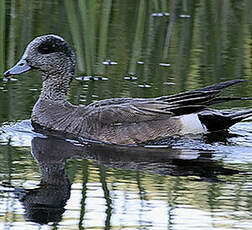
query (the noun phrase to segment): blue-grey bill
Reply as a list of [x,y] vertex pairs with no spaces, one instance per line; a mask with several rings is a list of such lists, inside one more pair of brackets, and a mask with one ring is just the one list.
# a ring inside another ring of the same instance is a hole
[[8,70],[4,73],[4,77],[8,77],[8,76],[20,74],[28,71],[31,69],[31,65],[30,67],[25,59],[21,59],[17,64]]

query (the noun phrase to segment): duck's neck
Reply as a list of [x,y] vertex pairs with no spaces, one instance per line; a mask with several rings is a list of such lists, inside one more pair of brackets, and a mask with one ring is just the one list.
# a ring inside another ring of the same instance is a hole
[[72,79],[74,75],[74,71],[67,71],[64,73],[56,73],[52,74],[48,73],[43,73],[42,77],[43,81],[42,90],[40,96],[40,100],[51,100],[59,102],[66,102],[67,100],[67,92],[69,88]]

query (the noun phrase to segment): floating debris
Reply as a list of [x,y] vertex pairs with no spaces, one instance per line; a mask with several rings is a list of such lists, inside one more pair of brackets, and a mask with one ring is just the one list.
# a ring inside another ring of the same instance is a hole
[[87,81],[92,80],[90,79],[94,77],[91,76],[82,76],[74,78],[79,81]]
[[127,80],[137,80],[137,76],[136,73],[130,72],[132,73],[127,73],[129,74],[125,76],[124,79]]
[[108,78],[100,76],[79,76],[81,77],[76,77],[76,80],[81,81],[88,81],[93,80],[94,81],[98,81],[102,80],[103,81],[108,80]]
[[139,84],[138,87],[143,88],[149,88],[153,86],[146,84],[145,84]]
[[177,83],[171,82],[163,82],[163,85],[175,85]]
[[15,82],[19,80],[15,78],[8,78],[4,77],[2,80],[5,82],[6,82],[10,81]]
[[158,13],[152,13],[152,17],[158,17],[169,16],[170,14],[166,12],[160,12]]
[[127,80],[137,80],[137,77],[135,76],[125,76],[124,79]]
[[94,75],[93,80],[98,81],[96,80],[106,81],[109,79],[106,77],[99,76],[95,76]]
[[29,91],[38,91],[38,89],[34,88],[30,88]]
[[105,60],[107,61],[102,62],[102,64],[107,65],[117,65],[118,63],[114,61],[109,60]]
[[159,65],[161,66],[168,67],[171,65],[168,63],[160,63]]
[[137,61],[137,64],[139,64],[143,65],[145,63],[142,61]]
[[179,16],[179,17],[184,18],[190,18],[191,16],[186,14],[182,14],[180,15]]

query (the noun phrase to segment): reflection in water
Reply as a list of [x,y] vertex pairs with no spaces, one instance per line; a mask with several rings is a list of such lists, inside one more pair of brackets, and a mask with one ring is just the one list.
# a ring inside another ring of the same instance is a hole
[[[65,140],[50,136],[46,139],[43,135],[32,132],[30,121],[24,121],[11,126],[6,125],[2,127],[0,153],[0,175],[4,175],[3,181],[7,187],[0,183],[0,204],[4,209],[0,215],[11,216],[10,223],[16,222],[16,213],[21,219],[20,226],[29,226],[33,223],[62,226],[67,226],[74,229],[78,226],[85,227],[117,226],[119,223],[123,226],[161,226],[161,229],[177,224],[200,227],[199,219],[205,216],[210,221],[223,221],[227,218],[234,223],[242,218],[234,210],[249,210],[249,187],[250,175],[246,173],[251,171],[249,165],[243,162],[252,154],[249,154],[251,143],[251,126],[249,122],[240,123],[234,127],[231,134],[219,134],[215,136],[206,136],[204,141],[199,137],[193,137],[181,139],[169,139],[147,146],[130,147],[100,144],[87,142],[82,144],[69,140]],[[32,140],[32,157],[27,146],[28,140]],[[246,220],[240,223],[247,224],[246,211],[241,216]],[[38,178],[41,178],[40,184],[34,189],[32,184],[38,184]],[[38,163],[40,174],[36,172],[36,162]],[[12,188],[19,200],[13,198]],[[11,206],[10,210],[8,205],[14,200],[16,204]],[[228,154],[231,164],[227,163],[226,157]],[[4,222],[4,228],[9,223],[6,218]],[[193,215],[185,214],[194,210]],[[231,169],[238,168],[239,172]],[[234,138],[233,133],[239,135]],[[244,151],[238,155],[238,151]]]
[[[15,137],[16,131],[8,130],[0,137],[0,182],[8,182],[14,186],[23,185],[26,189],[14,189],[24,206],[26,219],[40,223],[59,222],[59,229],[107,228],[111,228],[166,229],[251,229],[251,162],[252,130],[251,121],[239,124],[232,128],[232,132],[240,136],[223,138],[223,134],[206,137],[205,143],[178,142],[177,147],[187,150],[143,148],[116,148],[112,146],[98,146],[93,144],[81,146],[54,138],[43,139],[35,137],[33,141],[33,153],[38,162],[41,173],[41,182],[38,188],[32,190],[30,185],[37,182],[36,165],[29,153],[30,141],[23,131],[22,138]],[[84,76],[78,81],[74,81],[68,99],[75,104],[86,104],[96,100],[114,97],[152,97],[171,94],[235,78],[245,78],[249,80],[248,84],[239,88],[230,89],[227,94],[251,97],[251,13],[252,7],[251,0],[201,1],[176,0],[172,1],[160,0],[147,1],[141,0],[115,1],[108,0],[100,1],[40,1],[34,0],[24,1],[2,0],[0,4],[0,74],[18,60],[28,42],[38,35],[53,33],[61,35],[76,48],[78,75]],[[31,110],[40,93],[41,77],[35,71],[20,78],[15,82],[5,82],[0,80],[0,122],[18,121],[30,118]],[[22,217],[23,210],[11,192],[7,193],[0,183],[0,228],[5,229],[39,229],[34,223],[25,222]],[[226,108],[242,107],[251,108],[251,101],[222,105]],[[236,172],[227,168],[239,168],[242,173],[226,176]],[[65,161],[73,156],[85,160],[71,160]],[[86,159],[94,159],[98,165]]]
[[66,205],[66,201],[69,199],[71,186],[68,178],[64,171],[66,161],[64,153],[62,157],[60,150],[55,152],[57,145],[53,145],[52,141],[42,142],[41,146],[38,142],[40,140],[47,140],[45,139],[34,138],[32,145],[32,153],[37,161],[39,165],[41,176],[41,181],[39,186],[40,187],[29,191],[23,196],[21,200],[25,208],[26,212],[26,219],[37,222],[41,224],[45,224],[49,222],[59,222],[61,216],[64,211],[64,206]]
[[[50,136],[47,138],[34,137],[32,141],[32,153],[39,165],[41,176],[41,181],[38,188],[26,190],[26,192],[22,191],[22,197],[19,193],[20,200],[23,204],[25,209],[25,218],[30,221],[36,222],[42,224],[46,224],[50,222],[59,222],[65,210],[64,208],[70,196],[71,185],[65,170],[65,166],[67,159],[78,158],[90,159],[94,160],[100,165],[101,183],[107,205],[106,216],[106,226],[110,226],[110,221],[112,213],[112,202],[106,180],[106,171],[104,166],[122,169],[139,170],[156,174],[182,176],[199,176],[201,180],[218,182],[217,175],[231,175],[238,172],[234,170],[224,168],[222,165],[211,159],[211,152],[197,151],[189,151],[177,150],[169,148],[156,148],[134,147],[95,144],[79,145]],[[85,184],[82,189],[88,189]],[[85,205],[83,208],[82,212],[85,212]],[[82,194],[86,194],[85,190]],[[86,214],[82,213],[83,217]]]

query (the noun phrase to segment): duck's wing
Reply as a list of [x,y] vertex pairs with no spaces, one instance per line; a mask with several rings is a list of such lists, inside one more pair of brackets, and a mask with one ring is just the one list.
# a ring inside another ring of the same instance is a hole
[[105,106],[98,106],[94,107],[88,106],[88,112],[85,116],[85,118],[92,122],[98,122],[102,124],[108,124],[131,123],[135,123],[143,121],[148,121],[152,120],[159,119],[166,117],[168,118],[174,114],[168,110],[165,109],[166,104],[169,106],[169,104],[160,102],[160,103],[154,101],[142,102],[137,102],[132,99],[131,102],[119,104],[109,104]]
[[[186,114],[198,112],[205,108],[209,105],[226,101],[233,100],[233,98],[220,98],[217,97],[223,89],[246,80],[239,79],[220,83],[200,89],[163,97],[147,99],[131,98],[118,98],[105,100],[91,104],[87,108],[88,114],[86,114],[86,118],[100,122],[103,124],[128,123],[132,123],[162,119],[167,119],[172,116],[184,115]],[[236,100],[244,98],[234,98]]]
[[99,122],[103,124],[134,123],[147,121],[164,119],[168,119],[172,116],[180,115],[185,114],[196,112],[202,110],[206,106],[195,103],[191,104],[176,103],[174,102],[172,103],[168,102],[149,99],[147,100],[136,99],[132,99],[125,103],[113,104],[95,103],[95,106],[92,104],[86,107],[85,110],[86,111],[85,118],[92,122]]

